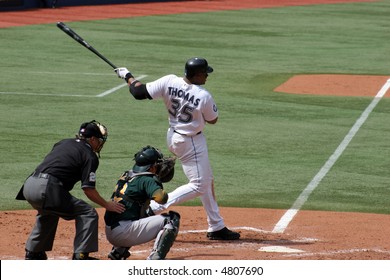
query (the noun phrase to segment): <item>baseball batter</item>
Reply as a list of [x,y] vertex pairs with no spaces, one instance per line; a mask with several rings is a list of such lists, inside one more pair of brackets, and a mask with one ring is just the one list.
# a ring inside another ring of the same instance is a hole
[[149,99],[162,99],[168,112],[169,120],[169,127],[167,133],[167,144],[169,149],[181,162],[183,170],[189,181],[188,183],[179,187],[169,194],[168,202],[162,205],[151,202],[151,208],[156,215],[169,207],[199,196],[207,215],[208,225],[207,238],[214,240],[232,240],[239,239],[240,234],[230,230],[226,227],[219,211],[214,192],[213,175],[208,155],[208,150],[205,136],[202,132],[206,124],[215,124],[218,119],[218,110],[211,94],[203,86],[206,82],[209,73],[213,72],[213,69],[204,58],[196,57],[188,60],[185,65],[185,76],[181,77],[171,74],[151,82],[144,84],[134,78],[127,68],[123,67],[115,69],[116,74],[128,83],[130,92],[136,100]]

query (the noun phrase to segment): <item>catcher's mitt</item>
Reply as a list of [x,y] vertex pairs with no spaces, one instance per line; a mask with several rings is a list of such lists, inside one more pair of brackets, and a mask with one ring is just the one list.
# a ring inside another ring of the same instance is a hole
[[171,181],[174,176],[174,169],[175,165],[176,157],[172,156],[173,157],[167,157],[163,158],[161,162],[159,164],[159,168],[157,174],[161,182],[164,183]]

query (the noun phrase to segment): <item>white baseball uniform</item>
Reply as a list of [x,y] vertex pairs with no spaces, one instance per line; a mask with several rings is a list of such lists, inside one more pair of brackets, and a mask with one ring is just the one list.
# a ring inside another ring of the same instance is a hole
[[167,144],[170,151],[178,157],[182,164],[183,170],[189,181],[190,182],[177,188],[169,194],[169,198],[167,203],[163,205],[157,203],[151,202],[151,207],[154,212],[158,214],[167,209],[169,206],[179,204],[199,196],[206,212],[209,226],[208,231],[210,232],[217,231],[225,227],[223,219],[220,214],[214,193],[213,178],[212,170],[209,160],[206,139],[202,131],[205,127],[206,121],[212,121],[218,117],[218,112],[217,107],[210,93],[204,88],[198,85],[190,84],[186,83],[184,79],[175,75],[167,75],[155,81],[147,83],[146,87],[149,94],[153,99],[163,99],[169,114],[169,128],[167,132]]

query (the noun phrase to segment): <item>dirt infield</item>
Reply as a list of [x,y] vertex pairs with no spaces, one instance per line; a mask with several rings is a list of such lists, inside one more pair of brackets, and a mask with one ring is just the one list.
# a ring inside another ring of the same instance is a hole
[[[314,211],[300,211],[283,234],[272,233],[273,228],[286,211],[282,210],[231,208],[220,208],[227,226],[240,232],[242,237],[239,241],[209,241],[206,237],[206,217],[202,207],[174,207],[182,216],[181,231],[167,259],[194,260],[222,259],[227,260],[252,260],[256,259],[275,260],[291,259],[372,260],[390,260],[390,246],[388,234],[390,229],[390,220],[388,215],[356,213],[345,213]],[[312,4],[358,2],[371,2],[354,0],[242,0],[217,0],[213,1],[193,1],[166,3],[116,5],[110,6],[70,7],[55,9],[45,9],[16,12],[1,12],[0,28],[30,24],[52,23],[60,21],[92,20],[122,17],[220,10],[226,10]],[[314,77],[298,76],[292,78],[284,84],[276,88],[275,91],[300,94],[333,94],[371,96],[376,94],[388,77],[328,75],[318,75]],[[0,260],[16,260],[24,258],[24,245],[34,223],[36,211],[32,210],[0,212]],[[73,250],[74,222],[61,220],[58,228],[53,251],[48,253],[49,259],[70,259]],[[105,260],[111,247],[105,238],[103,219],[104,209],[98,209],[100,217],[99,232],[99,252],[92,255]],[[131,249],[132,255],[130,259],[145,259],[154,243],[150,242]]]
[[[375,96],[390,77],[390,76],[378,76],[356,75],[341,75],[318,74],[314,75],[300,75],[294,76],[281,85],[274,89],[275,92],[281,92],[297,94],[323,95],[344,96],[366,96],[371,97]],[[388,94],[383,97],[389,98],[390,94]]]
[[149,15],[155,15],[202,12],[221,10],[234,10],[256,8],[267,8],[281,6],[293,6],[336,3],[367,2],[372,2],[372,0],[276,0],[214,0],[207,0],[193,1],[180,1],[153,3],[108,5],[65,7],[52,9],[48,8],[44,9],[10,12],[1,12],[0,23],[0,28],[33,24],[54,23],[58,21],[64,21],[99,20],[103,19],[135,17]]
[[[390,259],[390,245],[388,241],[388,229],[390,229],[390,220],[388,215],[384,215],[311,211],[301,211],[283,234],[272,233],[273,228],[283,214],[283,210],[231,208],[221,208],[221,212],[227,225],[241,233],[241,239],[237,241],[211,241],[206,238],[205,228],[207,228],[204,210],[200,207],[173,207],[172,210],[178,211],[182,217],[181,229],[177,239],[169,254],[167,259],[190,260],[254,260],[258,259],[269,260],[301,259],[306,260],[320,260],[324,259],[339,260],[386,260]],[[0,256],[2,260],[24,258],[24,245],[33,225],[36,211],[28,210],[24,211],[10,211],[0,212],[0,233],[2,237],[0,245]],[[74,221],[68,221],[60,220],[53,251],[48,253],[49,259],[70,259],[72,252],[72,248],[74,233]],[[103,220],[104,210],[98,209],[100,217],[99,234],[99,252],[91,254],[100,259],[108,259],[107,254],[111,248],[105,237]],[[143,245],[133,247],[131,251],[132,255],[129,259],[136,260],[146,259],[153,245],[153,241]]]

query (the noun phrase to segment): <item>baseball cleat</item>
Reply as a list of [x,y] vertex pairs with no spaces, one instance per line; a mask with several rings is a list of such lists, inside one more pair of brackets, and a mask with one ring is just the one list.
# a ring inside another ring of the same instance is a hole
[[213,232],[208,232],[207,234],[207,238],[211,240],[236,240],[240,238],[240,234],[237,232],[232,231],[225,227],[223,229]]
[[97,258],[91,257],[90,258],[89,253],[74,253],[72,257],[72,260],[98,260]]
[[146,260],[163,260],[163,258],[161,258],[161,257],[158,253],[157,251],[153,251],[147,258]]
[[132,255],[131,254],[129,251],[129,248],[120,248],[124,250],[123,251],[122,253],[118,251],[118,250],[113,247],[111,252],[108,254],[108,258],[112,260],[125,260]]
[[47,256],[45,251],[38,252],[34,252],[27,250],[26,249],[25,260],[47,260]]

